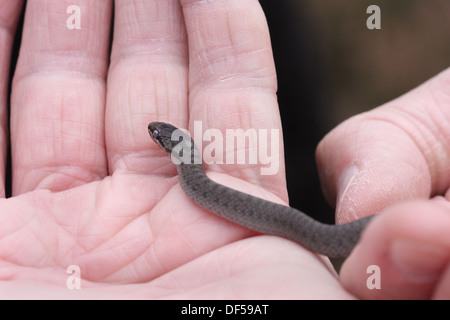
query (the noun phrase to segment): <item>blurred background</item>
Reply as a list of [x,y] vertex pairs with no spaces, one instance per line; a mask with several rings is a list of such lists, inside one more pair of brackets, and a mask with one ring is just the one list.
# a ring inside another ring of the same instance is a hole
[[[287,177],[290,205],[303,211],[324,222],[334,222],[334,210],[323,198],[315,164],[315,148],[324,135],[341,122],[351,116],[374,108],[407,92],[450,66],[450,0],[385,0],[381,1],[349,0],[260,0],[269,24],[278,78],[278,96],[284,134]],[[365,12],[370,5],[378,5],[381,11],[381,30],[369,30],[366,26],[366,21],[370,15]]]

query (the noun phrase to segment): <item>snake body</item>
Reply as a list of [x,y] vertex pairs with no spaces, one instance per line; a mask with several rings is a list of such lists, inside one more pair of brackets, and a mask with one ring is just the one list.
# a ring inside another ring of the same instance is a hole
[[227,187],[217,183],[207,177],[204,171],[199,152],[190,136],[170,124],[162,122],[151,122],[148,126],[150,137],[163,149],[172,155],[172,159],[176,161],[179,180],[182,188],[189,198],[199,205],[207,210],[233,222],[258,232],[268,234],[281,236],[296,241],[310,250],[327,256],[331,258],[338,258],[347,257],[359,240],[362,231],[373,216],[364,218],[353,222],[341,225],[329,225],[317,221],[299,210],[262,199]]

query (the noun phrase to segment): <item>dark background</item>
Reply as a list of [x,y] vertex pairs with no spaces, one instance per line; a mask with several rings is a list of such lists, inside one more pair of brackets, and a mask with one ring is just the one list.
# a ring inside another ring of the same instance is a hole
[[[325,201],[322,195],[315,164],[315,148],[322,137],[338,124],[351,116],[378,106],[403,94],[450,66],[450,0],[386,0],[382,1],[344,0],[260,0],[268,21],[278,77],[278,97],[283,127],[288,188],[291,206],[300,209],[322,221],[334,222],[334,211]],[[381,12],[381,30],[369,30],[366,26],[367,15],[366,10],[369,5],[379,5]]]
[[[351,116],[382,104],[410,90],[446,68],[450,65],[450,0],[370,0],[260,0],[269,24],[278,78],[278,94],[285,146],[287,180],[291,206],[300,209],[322,221],[334,222],[333,210],[325,201],[322,195],[315,165],[315,148],[323,136],[339,123]],[[369,16],[366,12],[367,7],[373,4],[381,8],[381,30],[367,30],[366,21]],[[11,78],[18,54],[23,17],[19,24],[12,59]],[[7,178],[7,196],[10,196],[10,167]]]

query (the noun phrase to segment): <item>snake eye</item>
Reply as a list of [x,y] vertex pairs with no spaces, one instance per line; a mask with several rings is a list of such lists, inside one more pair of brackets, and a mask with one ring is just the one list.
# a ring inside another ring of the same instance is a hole
[[152,133],[152,137],[155,142],[162,148],[165,149],[162,139],[162,137],[159,130],[158,129],[154,129],[151,133]]

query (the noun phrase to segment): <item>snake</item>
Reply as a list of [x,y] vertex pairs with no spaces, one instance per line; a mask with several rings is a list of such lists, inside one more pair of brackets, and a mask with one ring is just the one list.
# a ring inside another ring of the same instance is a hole
[[168,123],[162,122],[151,122],[148,126],[148,132],[153,141],[165,151],[171,155],[172,161],[176,166],[180,184],[185,194],[199,206],[225,219],[259,233],[283,237],[296,242],[313,252],[333,258],[347,258],[358,242],[362,232],[374,216],[370,216],[343,224],[327,224],[316,220],[301,211],[294,208],[273,202],[227,187],[208,178],[204,170],[201,155],[190,135],[182,130]]

